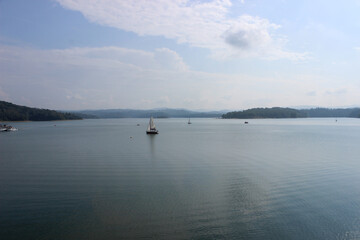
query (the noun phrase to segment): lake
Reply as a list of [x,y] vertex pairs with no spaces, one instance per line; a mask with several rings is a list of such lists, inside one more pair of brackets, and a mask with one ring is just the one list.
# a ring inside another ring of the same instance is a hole
[[20,131],[0,133],[0,239],[214,239],[360,239],[360,119],[338,118],[320,119],[265,119],[247,120],[250,124],[244,124],[244,120],[192,119],[192,125],[187,125],[187,119],[155,119],[159,135],[145,135],[148,119],[107,119],[72,121],[10,123]]

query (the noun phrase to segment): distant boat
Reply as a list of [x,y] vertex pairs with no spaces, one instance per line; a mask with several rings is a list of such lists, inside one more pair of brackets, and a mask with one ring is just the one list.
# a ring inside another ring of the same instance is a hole
[[245,120],[244,124],[248,124],[247,120],[246,122]]
[[10,126],[8,127],[7,127],[6,131],[17,131],[18,129],[14,127]]
[[2,125],[0,123],[0,132],[11,131],[17,131],[18,129],[14,127],[3,124],[5,125]]
[[188,124],[191,124],[190,118],[189,116]]
[[153,117],[151,117],[149,123],[146,133],[149,134],[158,134],[158,131],[155,126],[153,119]]

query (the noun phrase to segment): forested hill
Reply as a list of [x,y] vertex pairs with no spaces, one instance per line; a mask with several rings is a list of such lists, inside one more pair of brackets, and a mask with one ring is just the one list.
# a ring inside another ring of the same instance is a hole
[[78,120],[83,118],[71,113],[64,113],[52,110],[35,108],[31,108],[29,107],[16,105],[5,101],[0,101],[0,121],[41,121],[64,120]]
[[304,111],[302,112],[306,113],[307,117],[344,117],[359,118],[360,116],[360,108],[338,108],[334,109],[324,108],[315,108],[311,109],[305,109],[300,111]]
[[240,111],[230,112],[222,115],[222,118],[228,119],[233,118],[243,119],[266,118],[303,118],[320,117],[318,118],[325,117],[347,117],[360,118],[360,108],[334,109],[322,108],[304,109],[300,110],[289,108],[272,107],[274,108],[256,108]]
[[274,107],[272,108],[255,108],[242,111],[240,111],[230,112],[222,115],[222,118],[227,118],[225,119],[232,118],[246,119],[261,118],[297,118],[306,117],[306,115],[300,111],[295,109],[287,108]]

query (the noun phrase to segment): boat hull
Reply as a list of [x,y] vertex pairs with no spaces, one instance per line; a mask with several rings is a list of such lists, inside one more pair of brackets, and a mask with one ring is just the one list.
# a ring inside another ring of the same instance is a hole
[[158,134],[158,131],[146,131],[147,134]]

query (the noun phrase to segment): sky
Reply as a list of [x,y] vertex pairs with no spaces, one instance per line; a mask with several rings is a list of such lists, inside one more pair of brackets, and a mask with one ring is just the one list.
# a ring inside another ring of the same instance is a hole
[[136,109],[169,108],[183,108],[195,110],[239,110],[257,107],[347,107],[360,106],[360,0],[335,1],[251,0],[70,0],[0,0],[0,100],[28,106],[64,110],[103,109],[129,108]]

